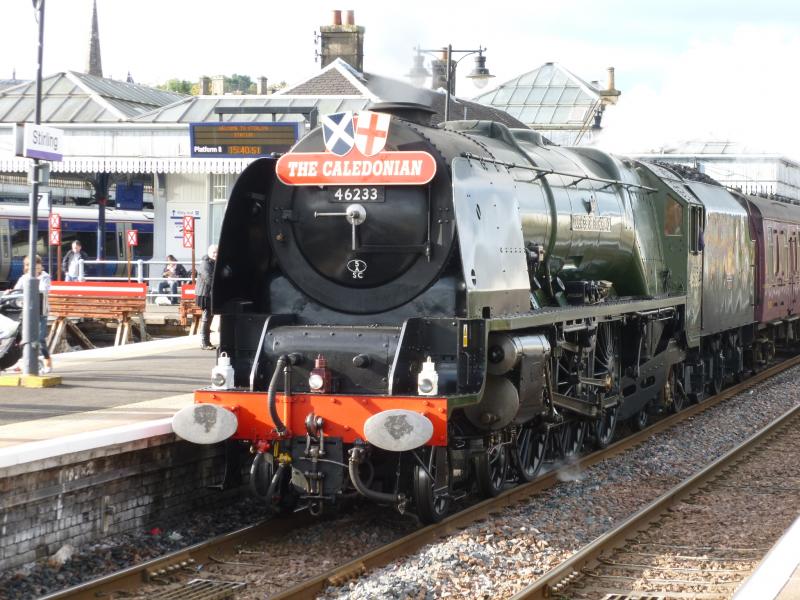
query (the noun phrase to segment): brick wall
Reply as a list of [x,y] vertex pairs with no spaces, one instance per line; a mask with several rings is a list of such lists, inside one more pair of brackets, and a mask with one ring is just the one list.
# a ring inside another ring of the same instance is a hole
[[200,446],[177,440],[172,434],[121,445],[68,455],[35,463],[0,469],[0,572],[54,553],[66,542],[76,546],[107,535],[139,530],[157,525],[162,527],[173,518],[199,508],[220,505],[240,496],[241,488],[221,492],[208,487],[221,483],[225,462],[224,445]]

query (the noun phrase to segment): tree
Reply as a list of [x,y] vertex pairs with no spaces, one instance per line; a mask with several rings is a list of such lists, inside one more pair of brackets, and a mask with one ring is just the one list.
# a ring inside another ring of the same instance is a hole
[[186,80],[180,80],[175,78],[169,80],[164,84],[158,86],[159,89],[186,94],[193,94],[193,83]]
[[236,74],[229,77],[225,76],[225,87],[229,93],[239,93],[246,94],[253,93],[256,87],[249,76]]

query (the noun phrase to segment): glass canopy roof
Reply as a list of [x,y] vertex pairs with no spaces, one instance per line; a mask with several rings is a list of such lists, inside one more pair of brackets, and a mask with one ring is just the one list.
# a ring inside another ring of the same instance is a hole
[[507,112],[535,129],[581,129],[592,117],[600,101],[600,96],[593,87],[556,63],[546,63],[540,67],[503,84],[497,88],[476,97],[475,101]]

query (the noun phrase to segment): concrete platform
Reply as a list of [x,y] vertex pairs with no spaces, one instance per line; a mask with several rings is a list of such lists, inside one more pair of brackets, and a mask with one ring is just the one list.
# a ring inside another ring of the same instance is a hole
[[733,596],[733,600],[800,600],[800,516],[770,550],[754,572],[739,588]]
[[54,355],[54,372],[62,377],[62,385],[55,388],[0,388],[0,447],[42,440],[94,430],[169,417],[177,410],[191,401],[193,390],[208,385],[211,370],[215,363],[215,352],[200,350],[199,336],[186,336],[138,344]]

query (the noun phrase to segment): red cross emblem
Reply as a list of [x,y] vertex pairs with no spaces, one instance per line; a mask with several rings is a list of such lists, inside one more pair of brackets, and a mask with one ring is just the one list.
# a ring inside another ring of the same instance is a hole
[[370,112],[372,111],[362,111],[357,114],[355,133],[355,146],[364,156],[374,156],[384,149],[388,135],[388,131],[391,118],[389,114]]
[[138,246],[138,230],[130,230],[126,232],[127,238],[127,245],[132,247],[134,246]]

